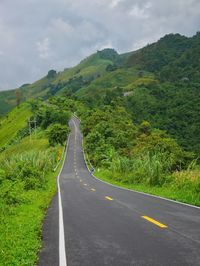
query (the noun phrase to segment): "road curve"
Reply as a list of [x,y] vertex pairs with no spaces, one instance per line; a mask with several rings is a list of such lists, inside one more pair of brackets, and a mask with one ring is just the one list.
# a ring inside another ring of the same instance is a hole
[[[71,131],[67,153],[63,168],[60,177],[60,187],[63,212],[64,238],[67,263],[68,266],[101,266],[105,265],[114,266],[148,265],[156,266],[161,265],[171,266],[200,265],[200,209],[183,205],[131,191],[121,189],[104,183],[92,177],[85,164],[82,148],[82,137],[79,122],[75,117],[70,122]],[[61,259],[59,265],[59,230],[58,201],[57,196],[53,200],[44,222],[43,229],[43,248],[39,257],[39,266],[64,266]]]

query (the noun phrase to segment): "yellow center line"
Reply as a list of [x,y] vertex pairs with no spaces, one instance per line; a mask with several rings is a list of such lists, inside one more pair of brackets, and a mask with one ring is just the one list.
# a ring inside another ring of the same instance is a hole
[[114,199],[108,196],[105,196],[105,198],[111,201]]
[[97,189],[91,188],[91,191],[95,192],[96,190]]
[[169,227],[165,225],[147,216],[140,216],[144,219],[145,219],[150,222],[156,225],[161,228],[165,228]]

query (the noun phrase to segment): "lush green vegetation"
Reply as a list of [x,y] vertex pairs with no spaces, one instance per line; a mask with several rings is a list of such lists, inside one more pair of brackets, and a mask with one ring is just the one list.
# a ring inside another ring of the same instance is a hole
[[177,84],[158,84],[141,86],[134,90],[134,92],[126,98],[125,106],[132,115],[133,120],[137,123],[141,123],[144,119],[150,121],[153,127],[159,128],[165,130],[176,139],[181,146],[188,150],[193,151],[198,155],[200,154],[200,145],[199,141],[200,137],[200,121],[199,117],[200,111],[200,86],[198,83],[194,84],[188,84],[181,83]]
[[[193,37],[189,38],[176,34],[167,35],[156,43],[147,46],[135,52],[119,55],[114,49],[105,49],[94,54],[83,60],[76,66],[57,73],[53,70],[49,71],[46,77],[32,84],[25,84],[17,90],[0,93],[0,114],[5,116],[0,118],[0,232],[1,236],[0,251],[0,260],[3,265],[33,265],[37,260],[37,253],[41,246],[41,226],[45,211],[56,189],[55,182],[56,174],[52,170],[60,159],[63,145],[69,133],[67,124],[73,111],[81,118],[81,124],[84,137],[84,145],[87,157],[95,167],[97,176],[115,184],[193,204],[200,205],[200,170],[199,166],[200,144],[200,87],[199,71],[200,67],[199,54],[200,34],[198,33]],[[30,137],[27,122],[29,118],[37,120],[37,131],[32,126],[32,141]],[[18,106],[9,113],[7,112],[17,105]],[[28,99],[29,103],[20,104]]]
[[[0,230],[1,237],[0,250],[0,265],[35,265],[38,258],[38,253],[41,247],[41,232],[42,224],[46,210],[52,198],[56,191],[56,177],[58,172],[54,173],[54,169],[58,164],[61,159],[62,150],[68,134],[69,130],[67,123],[70,117],[67,107],[66,110],[60,110],[61,100],[54,99],[47,102],[37,101],[32,101],[30,105],[28,103],[16,108],[3,119],[2,130],[8,129],[13,132],[8,136],[7,140],[10,144],[4,147],[0,154]],[[37,119],[37,129],[32,128],[32,137],[30,138],[26,119],[31,116]],[[18,134],[14,133],[14,129],[18,130]],[[13,127],[9,126],[11,122]]]
[[100,174],[98,170],[97,173],[101,178],[103,173],[105,179],[134,188],[144,188],[144,191],[161,195],[178,200],[197,205],[200,205],[200,173],[193,153],[184,151],[177,143],[177,142],[163,131],[152,128],[149,122],[145,121],[138,125],[133,124],[130,116],[123,107],[105,106],[103,108],[94,110],[83,111],[77,112],[81,117],[82,130],[85,137],[84,144],[87,155],[96,169],[101,169]]
[[[182,172],[180,177],[175,176],[175,178],[179,178],[182,184],[180,187],[179,182],[177,182],[179,186],[178,187],[176,183],[171,183],[171,185],[155,186],[150,186],[146,184],[142,183],[130,183],[122,182],[122,181],[115,178],[113,178],[113,175],[111,171],[103,169],[97,169],[99,170],[95,172],[95,176],[106,182],[110,183],[114,185],[122,187],[136,191],[142,192],[170,199],[181,202],[192,204],[198,206],[200,206],[200,200],[199,196],[200,195],[195,192],[194,194],[192,189],[185,189],[185,187],[193,186],[194,185],[190,182],[199,175],[199,169],[195,171],[190,171]],[[189,180],[189,184],[185,181],[185,180]],[[182,182],[182,178],[184,178],[184,182]],[[186,184],[183,183],[185,182]]]
[[27,126],[27,123],[28,119],[31,115],[31,110],[30,106],[26,103],[24,104],[23,104],[19,107],[17,107],[11,112],[6,116],[0,120],[0,148],[7,145],[16,137],[17,137],[17,133],[25,127]]

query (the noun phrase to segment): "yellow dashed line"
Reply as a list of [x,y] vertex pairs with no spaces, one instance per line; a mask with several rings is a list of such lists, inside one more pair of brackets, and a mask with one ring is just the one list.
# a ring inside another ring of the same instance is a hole
[[96,190],[97,189],[91,188],[91,191],[95,192]]
[[108,197],[110,196],[105,196],[106,199],[112,201],[114,199],[110,197]]
[[150,222],[156,225],[161,228],[167,228],[167,226],[151,218],[147,216],[142,216],[143,219],[145,219]]

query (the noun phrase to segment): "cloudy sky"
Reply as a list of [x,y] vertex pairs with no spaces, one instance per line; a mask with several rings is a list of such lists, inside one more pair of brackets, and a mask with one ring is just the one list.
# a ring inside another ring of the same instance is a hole
[[112,47],[121,53],[137,49],[147,44],[155,41],[167,33],[176,33],[178,32],[187,36],[191,36],[200,30],[200,0],[0,0],[0,90],[8,89],[17,87],[23,84],[32,82],[45,75],[49,69],[61,70],[67,67],[72,66],[91,53],[106,47]]

